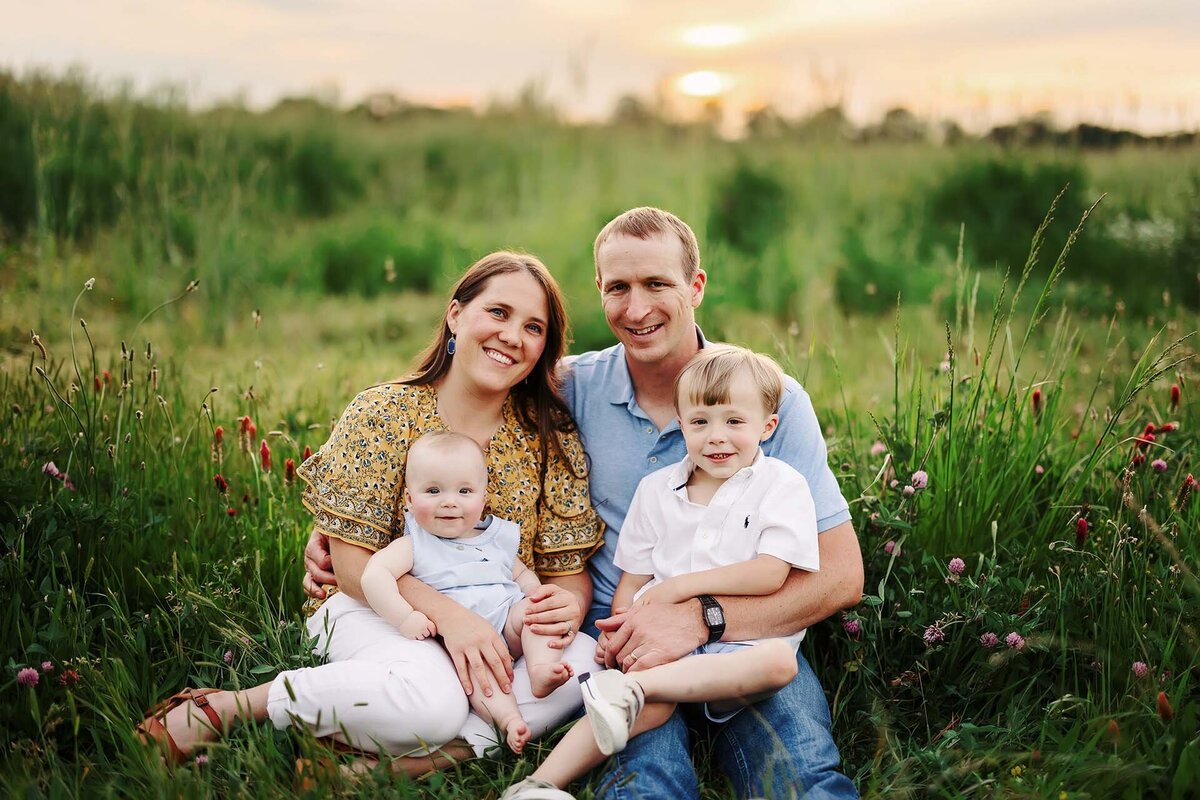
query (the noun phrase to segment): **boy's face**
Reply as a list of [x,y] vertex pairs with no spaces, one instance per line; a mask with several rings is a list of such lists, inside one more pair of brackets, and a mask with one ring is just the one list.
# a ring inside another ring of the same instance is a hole
[[410,455],[406,476],[406,495],[410,509],[417,523],[431,533],[441,538],[453,539],[472,536],[474,527],[481,520],[487,499],[487,474],[481,453],[464,446],[450,449],[432,448]]
[[681,387],[679,409],[679,418],[688,454],[698,469],[693,475],[693,481],[722,483],[740,470],[751,465],[756,457],[760,443],[770,437],[778,422],[778,416],[765,408],[759,391],[748,374],[742,374],[735,378],[730,389],[728,402],[716,405],[704,405],[692,402],[687,396],[687,387]]

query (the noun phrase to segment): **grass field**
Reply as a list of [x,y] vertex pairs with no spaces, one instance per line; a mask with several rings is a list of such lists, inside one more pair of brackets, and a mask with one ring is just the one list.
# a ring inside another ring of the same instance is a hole
[[[300,734],[245,728],[188,767],[168,773],[130,735],[142,708],[185,685],[242,687],[311,660],[301,634],[300,550],[309,524],[285,465],[324,443],[331,421],[359,388],[401,374],[439,316],[447,283],[479,254],[514,245],[543,256],[568,292],[578,350],[609,343],[592,284],[590,241],[608,217],[633,204],[663,204],[696,225],[712,283],[699,319],[708,334],[775,353],[812,393],[866,558],[864,603],[813,631],[803,647],[826,688],[846,769],[866,796],[1192,797],[1200,784],[1198,511],[1196,318],[1200,245],[1200,151],[1147,148],[1097,152],[760,138],[729,144],[700,126],[567,127],[525,108],[482,116],[415,114],[383,123],[298,102],[262,115],[107,97],[77,80],[0,79],[0,315],[5,347],[0,354],[0,577],[5,587],[0,711],[7,722],[0,785],[11,796],[494,796],[538,756],[477,762],[417,783],[377,776],[353,786],[335,774],[305,785],[294,764],[319,746]],[[1028,271],[1025,257],[1062,179],[1071,181]],[[1085,208],[1107,192],[1064,262],[1055,262]],[[705,797],[727,796],[718,776],[708,775]],[[239,435],[245,416],[257,426],[253,438]]]

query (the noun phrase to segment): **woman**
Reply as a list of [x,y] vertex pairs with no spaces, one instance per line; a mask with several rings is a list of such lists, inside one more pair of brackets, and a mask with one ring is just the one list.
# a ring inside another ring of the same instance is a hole
[[273,681],[245,691],[185,690],[166,701],[138,728],[143,737],[158,742],[172,759],[181,759],[240,720],[270,718],[277,728],[300,723],[315,734],[366,752],[414,757],[403,765],[416,772],[444,762],[439,752],[457,759],[481,753],[496,741],[493,730],[467,710],[471,671],[490,695],[493,678],[501,691],[514,690],[535,736],[566,719],[580,704],[578,685],[571,681],[535,705],[522,669],[515,672],[503,641],[488,622],[408,576],[399,585],[408,602],[431,618],[444,642],[407,640],[366,606],[358,580],[370,555],[403,533],[404,461],[409,443],[428,431],[449,429],[473,438],[486,450],[490,512],[522,525],[521,560],[545,579],[526,620],[540,633],[560,636],[565,660],[581,672],[590,668],[594,642],[577,632],[592,596],[584,561],[600,546],[602,526],[588,500],[583,450],[568,413],[558,395],[554,368],[565,347],[565,313],[558,286],[540,261],[530,256],[499,251],[481,259],[457,283],[438,334],[408,379],[367,389],[351,402],[324,447],[297,471],[307,484],[303,503],[314,513],[316,530],[329,537],[339,588],[308,621],[328,664],[282,673]]

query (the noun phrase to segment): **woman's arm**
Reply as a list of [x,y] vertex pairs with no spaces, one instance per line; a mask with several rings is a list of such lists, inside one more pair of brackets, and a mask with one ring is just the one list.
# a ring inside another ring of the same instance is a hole
[[748,561],[687,574],[668,579],[646,591],[639,599],[638,603],[678,603],[704,595],[744,595],[759,596],[772,594],[783,586],[791,570],[791,564],[771,555],[761,555]]

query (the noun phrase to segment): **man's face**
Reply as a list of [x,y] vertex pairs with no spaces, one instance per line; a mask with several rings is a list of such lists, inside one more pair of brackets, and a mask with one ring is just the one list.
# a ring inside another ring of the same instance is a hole
[[684,277],[683,244],[674,236],[661,234],[645,240],[623,235],[615,236],[604,243],[597,255],[597,281],[607,322],[633,362],[652,363],[662,362],[674,356],[684,360],[694,354],[697,344],[695,330],[694,310],[702,302],[706,277],[701,269],[690,282]]

